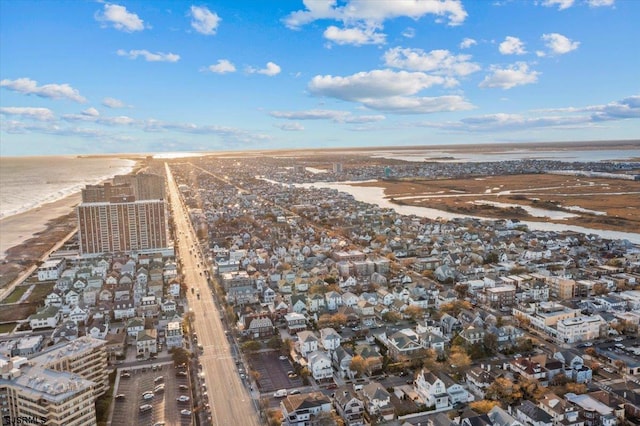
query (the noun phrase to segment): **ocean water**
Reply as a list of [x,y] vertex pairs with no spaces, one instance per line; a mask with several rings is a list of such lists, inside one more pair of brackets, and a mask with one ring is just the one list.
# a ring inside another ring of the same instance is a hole
[[136,162],[132,160],[113,158],[81,158],[69,156],[49,156],[45,157],[0,157],[0,219],[24,212],[50,202],[56,201],[81,190],[86,185],[99,183],[116,175],[130,173]]

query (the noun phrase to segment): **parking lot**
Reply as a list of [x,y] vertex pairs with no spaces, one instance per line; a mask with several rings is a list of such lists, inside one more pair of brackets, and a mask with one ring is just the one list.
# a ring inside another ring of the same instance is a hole
[[[114,395],[116,395],[112,419],[112,424],[116,425],[129,426],[139,425],[150,426],[157,424],[177,425],[181,424],[186,425],[191,424],[193,414],[185,415],[181,414],[181,409],[192,411],[191,388],[188,375],[176,375],[181,370],[174,368],[173,363],[162,365],[158,364],[141,368],[120,371]],[[190,401],[180,402],[175,400],[182,395],[188,396]],[[142,413],[140,407],[147,404],[152,407],[146,411]],[[146,393],[153,395],[146,400],[142,395]]]
[[290,360],[280,360],[278,352],[272,352],[268,353],[261,353],[253,355],[249,358],[249,362],[252,369],[258,372],[260,376],[257,381],[260,392],[265,393],[269,393],[281,389],[286,389],[303,386],[302,378],[298,377],[291,380],[287,375],[287,373],[294,370]]

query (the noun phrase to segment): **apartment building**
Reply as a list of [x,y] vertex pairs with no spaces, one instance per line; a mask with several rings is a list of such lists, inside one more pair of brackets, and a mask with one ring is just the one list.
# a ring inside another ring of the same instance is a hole
[[19,420],[23,423],[44,424],[55,426],[93,426],[97,424],[96,420],[94,387],[95,383],[68,372],[55,371],[41,366],[34,366],[25,358],[14,358],[10,360],[6,358],[0,357],[0,407],[2,418],[7,419]]
[[49,369],[62,372],[70,372],[94,383],[94,394],[96,397],[105,393],[108,388],[108,379],[106,341],[88,336],[83,336],[71,342],[59,344],[46,349],[36,356],[30,359],[30,363]]
[[136,200],[134,196],[124,196],[122,197],[112,198],[107,202],[99,202],[81,203],[77,208],[80,250],[82,255],[98,254],[108,252],[129,252],[136,251],[143,252],[167,248],[167,228],[166,205],[165,200]]
[[557,323],[557,336],[558,340],[567,343],[573,343],[583,341],[588,341],[600,337],[601,327],[605,325],[606,323],[603,318],[598,315],[592,316],[583,316],[562,320]]
[[134,175],[118,175],[113,178],[114,184],[121,184],[130,185],[137,200],[154,200],[165,199],[165,184],[164,177],[159,175],[144,173],[138,173]]

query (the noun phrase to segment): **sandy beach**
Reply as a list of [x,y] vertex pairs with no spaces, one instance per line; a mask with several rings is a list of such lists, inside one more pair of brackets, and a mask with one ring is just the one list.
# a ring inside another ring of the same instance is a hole
[[68,214],[73,211],[73,208],[80,203],[81,197],[81,193],[76,193],[57,201],[46,204],[38,208],[22,213],[5,218],[0,220],[0,260],[5,260],[7,250],[20,244],[34,236],[33,235],[46,229],[46,226],[49,221]]

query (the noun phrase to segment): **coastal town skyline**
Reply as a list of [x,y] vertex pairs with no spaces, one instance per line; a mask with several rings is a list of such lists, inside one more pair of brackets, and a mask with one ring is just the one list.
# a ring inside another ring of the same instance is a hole
[[3,2],[0,6],[0,48],[4,54],[0,66],[0,156],[288,149],[312,148],[503,143],[625,139],[637,138],[640,98],[636,75],[639,59],[631,53],[640,31],[629,17],[638,15],[640,6],[636,1],[592,0],[548,0],[533,2],[408,1],[376,2],[352,1],[288,1],[271,4],[242,1],[231,3],[116,2],[59,3],[55,2]]

